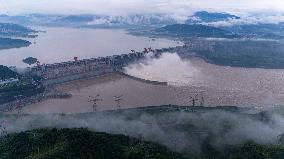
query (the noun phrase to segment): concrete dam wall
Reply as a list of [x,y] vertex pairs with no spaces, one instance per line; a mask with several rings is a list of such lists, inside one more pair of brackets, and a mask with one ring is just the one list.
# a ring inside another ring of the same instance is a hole
[[[43,78],[42,82],[44,86],[49,85],[56,84],[89,77],[101,75],[107,73],[118,72],[122,72],[123,67],[127,66],[129,64],[139,60],[143,58],[147,55],[147,52],[136,52],[134,53],[124,54],[104,57],[94,58],[75,61],[64,62],[60,63],[50,64],[43,65],[30,68],[30,74]],[[151,51],[154,57],[160,56],[162,52],[169,51],[174,48],[167,49],[159,49]]]

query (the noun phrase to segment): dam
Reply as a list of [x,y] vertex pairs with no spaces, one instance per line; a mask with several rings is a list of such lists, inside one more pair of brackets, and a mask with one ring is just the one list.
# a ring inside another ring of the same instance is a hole
[[34,76],[42,77],[42,84],[45,86],[55,84],[57,84],[89,77],[101,75],[108,73],[121,72],[123,71],[123,67],[127,66],[129,64],[142,59],[151,53],[151,56],[158,57],[164,52],[173,50],[175,48],[163,48],[165,49],[148,50],[141,52],[134,52],[127,54],[116,55],[96,58],[77,60],[66,62],[37,66],[30,68],[30,74]]
[[164,52],[175,52],[179,53],[179,55],[183,57],[189,55],[197,50],[212,51],[215,44],[214,42],[208,41],[205,43],[199,40],[190,40],[181,46],[158,49],[145,48],[143,52],[136,52],[132,49],[132,53],[117,55],[102,57],[86,59],[50,64],[43,65],[30,68],[30,73],[35,76],[41,77],[43,85],[49,85],[67,82],[69,81],[76,80],[89,77],[96,76],[108,73],[118,72],[122,72],[124,67],[128,65],[144,58],[149,54],[155,58],[158,58]]

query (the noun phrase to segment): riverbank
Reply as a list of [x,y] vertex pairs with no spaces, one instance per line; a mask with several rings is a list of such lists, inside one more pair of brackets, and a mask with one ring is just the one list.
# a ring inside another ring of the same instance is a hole
[[66,93],[57,91],[51,87],[49,88],[47,88],[44,92],[40,93],[38,93],[35,95],[28,97],[26,97],[3,104],[0,105],[0,112],[5,112],[9,113],[12,112],[16,112],[20,113],[24,107],[34,104],[43,102],[44,101],[50,99],[64,99],[69,98],[73,95]]
[[82,79],[54,85],[54,89],[57,91],[72,94],[72,97],[67,99],[50,99],[43,101],[39,103],[32,104],[28,106],[23,108],[24,113],[38,114],[45,113],[76,113],[93,112],[93,103],[87,102],[90,100],[89,96],[95,96],[99,94],[103,101],[98,102],[97,110],[114,110],[119,109],[115,101],[114,96],[118,96],[123,95],[121,103],[121,109],[145,106],[149,104],[160,105],[159,103],[170,104],[163,100],[159,101],[155,99],[161,99],[165,96],[169,96],[167,93],[166,89],[168,86],[163,82],[157,82],[148,80],[142,81],[142,79],[136,80],[139,78],[130,78],[129,76],[123,75],[119,73],[111,73],[103,75]]

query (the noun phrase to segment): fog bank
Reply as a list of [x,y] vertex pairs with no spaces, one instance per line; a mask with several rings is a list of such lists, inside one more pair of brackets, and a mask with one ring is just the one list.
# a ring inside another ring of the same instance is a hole
[[251,140],[261,144],[277,144],[278,136],[284,132],[284,116],[278,113],[272,113],[263,118],[259,115],[251,115],[240,113],[217,110],[207,111],[201,111],[195,110],[187,112],[183,111],[166,111],[161,109],[154,113],[147,113],[143,111],[131,111],[101,112],[85,114],[71,115],[39,115],[9,116],[1,115],[0,120],[3,123],[1,128],[5,127],[5,131],[9,133],[22,131],[39,128],[79,128],[83,127],[95,131],[105,132],[115,134],[123,134],[162,144],[174,150],[184,152],[200,152],[200,148],[203,142],[208,142],[216,147],[221,147],[227,145],[231,145],[240,144]]

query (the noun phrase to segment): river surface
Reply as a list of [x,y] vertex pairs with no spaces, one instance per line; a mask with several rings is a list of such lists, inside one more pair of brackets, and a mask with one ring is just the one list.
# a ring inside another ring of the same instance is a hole
[[0,64],[9,66],[26,67],[27,65],[22,62],[23,59],[29,57],[34,57],[38,59],[41,63],[53,63],[73,60],[75,56],[81,59],[86,58],[90,58],[113,55],[128,53],[133,49],[137,51],[142,51],[146,47],[152,47],[153,49],[171,47],[176,46],[182,44],[178,42],[165,39],[153,39],[145,37],[140,37],[129,35],[126,31],[118,29],[97,29],[75,28],[68,28],[59,27],[55,28],[40,28],[38,29],[46,32],[40,32],[38,37],[33,39],[26,39],[33,43],[28,47],[19,48],[15,49],[3,50],[0,51]]
[[[92,103],[88,102],[90,96],[95,96],[99,93],[102,101],[98,102],[97,110],[108,110],[119,109],[115,100],[114,96],[118,96],[123,95],[120,102],[121,108],[131,108],[149,106],[156,106],[172,104],[172,105],[191,106],[235,106],[255,108],[261,110],[277,106],[284,106],[284,70],[242,68],[238,68],[219,66],[207,63],[200,58],[182,59],[176,54],[164,53],[160,58],[154,59],[150,57],[137,63],[131,65],[125,68],[125,72],[134,76],[155,81],[168,82],[168,85],[156,85],[135,80],[116,74],[112,74],[88,79],[80,80],[58,85],[56,88],[61,91],[71,93],[73,96],[69,99],[52,99],[23,108],[25,113],[80,113],[92,111]],[[192,97],[196,99],[193,104]]]
[[[52,99],[26,107],[24,111],[28,113],[79,113],[92,111],[92,103],[88,102],[90,96],[96,96],[98,93],[103,100],[98,103],[98,110],[118,109],[114,96],[118,96],[123,95],[121,103],[121,108],[127,108],[149,106],[156,106],[168,104],[192,106],[190,105],[219,106],[241,106],[263,108],[274,106],[284,106],[284,70],[245,68],[239,68],[219,66],[207,63],[200,58],[182,59],[176,54],[164,53],[160,58],[156,59],[149,56],[137,63],[132,64],[125,68],[125,72],[134,76],[155,81],[168,82],[169,85],[155,85],[134,80],[120,75],[112,74],[101,77],[70,82],[57,86],[60,91],[68,92],[74,95],[69,99]],[[182,44],[175,41],[160,39],[153,40],[145,37],[138,37],[127,34],[125,30],[97,29],[52,28],[40,28],[48,32],[40,33],[38,37],[32,40],[33,44],[29,47],[17,49],[4,50],[0,51],[0,64],[11,66],[25,67],[26,65],[21,60],[29,56],[38,58],[43,63],[50,63],[73,60],[73,56],[77,56],[81,59],[118,54],[127,53],[132,49],[139,51],[146,47],[159,48],[171,47]],[[196,100],[193,102],[192,97]]]
[[[196,100],[200,100],[200,95],[204,98],[206,105],[211,106],[225,105],[234,106],[261,107],[280,106],[284,105],[284,69],[271,69],[249,68],[243,68],[224,66],[219,66],[212,64],[210,64],[199,58],[182,59],[176,54],[172,54],[166,53],[158,59],[148,59],[139,63],[133,64],[126,68],[126,73],[141,78],[150,80],[167,82],[173,86],[184,91],[184,93],[179,94],[178,100],[186,99],[194,94],[199,96]],[[194,93],[189,94],[190,91]]]

